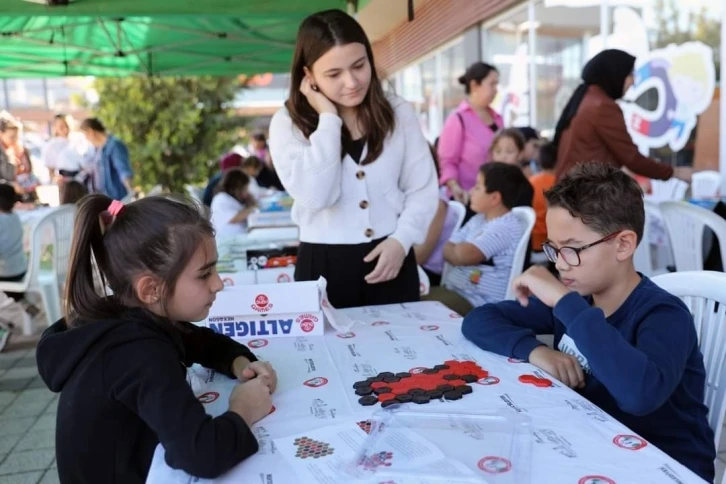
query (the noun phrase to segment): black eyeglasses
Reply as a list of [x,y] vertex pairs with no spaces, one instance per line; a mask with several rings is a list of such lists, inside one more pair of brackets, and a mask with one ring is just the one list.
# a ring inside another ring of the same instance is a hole
[[543,243],[542,248],[549,261],[556,263],[560,254],[567,265],[574,267],[579,266],[581,262],[579,253],[584,250],[613,239],[621,233],[621,231],[611,234],[594,242],[578,248],[564,246],[558,249],[549,243]]

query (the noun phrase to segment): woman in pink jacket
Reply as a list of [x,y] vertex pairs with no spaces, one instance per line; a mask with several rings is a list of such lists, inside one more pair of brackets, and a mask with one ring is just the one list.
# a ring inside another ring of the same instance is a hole
[[468,206],[469,190],[475,185],[479,168],[489,160],[489,150],[495,134],[503,125],[501,116],[489,106],[498,93],[499,73],[494,66],[482,62],[478,62],[471,65],[458,81],[465,86],[467,97],[447,119],[438,143],[438,153],[441,171],[440,184],[447,186],[453,198]]

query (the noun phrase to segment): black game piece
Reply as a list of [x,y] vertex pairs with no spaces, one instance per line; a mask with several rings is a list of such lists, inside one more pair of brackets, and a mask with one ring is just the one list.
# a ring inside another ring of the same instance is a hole
[[383,377],[377,376],[375,377],[370,377],[366,380],[369,384],[372,383],[377,382],[381,382],[383,381]]
[[455,388],[451,385],[447,384],[442,384],[444,385],[439,385],[438,384],[437,389],[443,392],[453,391],[454,389]]
[[383,372],[378,374],[378,377],[386,378],[387,377],[392,377],[395,375],[391,372]]
[[427,394],[432,400],[434,399],[438,399],[442,398],[443,394],[444,393],[440,390],[436,389],[437,390],[431,390],[426,392],[426,396]]
[[430,399],[430,397],[429,396],[424,394],[425,395],[415,395],[413,398],[413,402],[417,404],[425,404],[429,403]]
[[471,394],[474,390],[468,385],[460,385],[456,387],[455,386],[455,391],[459,392],[463,395]]
[[388,400],[381,403],[381,407],[384,408],[386,408],[393,405],[397,405],[401,402],[399,402],[395,399],[390,399],[392,400]]
[[396,401],[400,402],[401,403],[407,403],[412,401],[413,397],[412,395],[408,394],[401,394],[396,397]]
[[370,386],[366,386],[356,389],[355,394],[361,396],[367,396],[373,394],[373,390]]
[[446,400],[458,400],[462,398],[462,394],[458,391],[454,390],[443,393]]
[[426,393],[426,391],[420,388],[416,388],[409,390],[409,394],[414,396],[417,395],[422,395]]
[[437,370],[446,370],[450,368],[449,366],[444,364],[445,365],[435,365],[433,368]]
[[425,374],[430,375],[439,373],[437,369],[425,369],[427,370],[423,370],[422,373]]
[[465,381],[467,383],[475,383],[477,380],[478,382],[478,377],[476,375],[470,374],[466,374],[461,376],[461,380]]
[[407,372],[401,372],[395,374],[395,377],[402,378],[406,378],[411,377],[411,374]]
[[377,397],[370,395],[368,396],[364,396],[360,398],[358,402],[362,405],[365,406],[370,406],[375,405],[378,401]]
[[400,378],[393,375],[389,376],[385,376],[382,380],[386,383],[395,383],[400,381]]
[[457,380],[461,379],[461,376],[456,374],[448,374],[450,375],[445,375],[444,374],[443,379],[448,381]]
[[358,389],[364,387],[371,385],[369,384],[371,383],[366,380],[362,381],[359,381],[354,383],[353,387],[354,389]]
[[377,395],[380,395],[386,393],[390,393],[392,392],[392,388],[388,387],[382,387],[374,389],[373,388],[373,392]]

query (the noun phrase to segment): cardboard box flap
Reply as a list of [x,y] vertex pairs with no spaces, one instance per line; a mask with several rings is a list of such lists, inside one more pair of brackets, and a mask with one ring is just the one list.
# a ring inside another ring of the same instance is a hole
[[223,291],[217,294],[217,298],[209,313],[209,317],[230,315],[275,314],[284,314],[320,311],[319,287],[317,281],[309,281],[286,284],[264,285],[251,285]]

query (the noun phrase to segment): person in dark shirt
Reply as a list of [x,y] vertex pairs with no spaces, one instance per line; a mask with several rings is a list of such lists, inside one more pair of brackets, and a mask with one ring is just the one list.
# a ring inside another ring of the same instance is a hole
[[[160,196],[141,199],[126,206],[98,193],[84,198],[78,206],[65,295],[65,317],[44,331],[36,351],[39,373],[51,391],[60,392],[56,434],[56,455],[59,478],[63,484],[145,483],[157,444],[163,444],[167,465],[200,478],[215,478],[258,451],[258,442],[249,427],[269,414],[277,377],[270,364],[259,362],[246,346],[187,321],[203,321],[223,284],[216,270],[217,251],[210,222],[192,205]],[[231,392],[228,411],[215,418],[208,415],[187,381],[187,368],[195,362],[241,382]],[[96,269],[100,275],[100,284],[93,284]],[[99,288],[110,288],[109,294],[100,293]]]
[[230,152],[222,157],[220,160],[220,171],[210,179],[203,193],[202,201],[205,206],[210,207],[213,198],[216,193],[216,189],[224,174],[231,169],[236,168],[241,168],[244,160],[242,156],[234,152]]
[[[660,288],[633,268],[633,254],[642,238],[645,220],[642,191],[634,180],[611,164],[591,162],[577,166],[546,194],[548,208],[546,220],[548,240],[542,247],[559,272],[559,281],[543,266],[534,266],[513,282],[517,300],[485,305],[469,313],[463,322],[462,333],[481,349],[528,361],[578,392],[651,443],[709,482],[713,482],[715,457],[714,434],[707,421],[708,408],[704,405],[705,369],[692,316],[681,300]],[[536,334],[554,334],[554,349],[549,348],[537,340]]]

